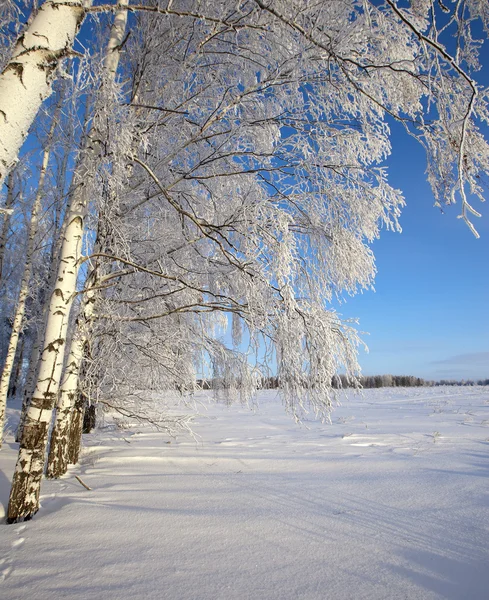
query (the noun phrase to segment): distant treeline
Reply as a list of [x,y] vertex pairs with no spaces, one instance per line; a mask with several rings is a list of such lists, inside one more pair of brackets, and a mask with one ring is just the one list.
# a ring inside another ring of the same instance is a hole
[[[372,375],[362,376],[360,379],[361,387],[366,388],[399,387],[429,387],[445,385],[456,386],[489,385],[489,379],[477,380],[448,380],[444,379],[439,381],[429,380],[413,376],[401,375]],[[344,387],[349,387],[349,383],[345,375],[338,375],[333,380],[333,387],[337,388]]]
[[[388,375],[368,375],[360,377],[360,383],[363,388],[404,387],[416,387],[455,386],[489,385],[489,379],[476,380],[448,380],[444,379],[439,381],[430,380],[408,375]],[[332,381],[333,388],[338,389],[352,387],[352,382],[348,380],[345,375],[341,374],[335,376]],[[277,389],[279,386],[279,381],[277,377],[271,377],[263,378],[261,384],[262,389]],[[201,380],[197,382],[202,389],[210,389],[223,387],[221,382],[217,383],[212,380]]]

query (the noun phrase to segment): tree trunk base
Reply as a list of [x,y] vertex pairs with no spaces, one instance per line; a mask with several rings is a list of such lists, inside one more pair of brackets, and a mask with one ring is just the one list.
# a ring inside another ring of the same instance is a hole
[[35,511],[27,515],[19,517],[7,517],[6,520],[6,524],[13,524],[20,523],[31,520],[35,515],[38,511],[38,510]]
[[67,472],[68,466],[68,440],[70,424],[70,420],[69,418],[58,428],[55,426],[52,433],[50,449],[47,464],[45,476],[49,479],[58,479]]
[[75,405],[75,407],[72,418],[71,429],[68,441],[68,464],[78,464],[79,455],[81,448],[82,434],[83,428],[84,406]]

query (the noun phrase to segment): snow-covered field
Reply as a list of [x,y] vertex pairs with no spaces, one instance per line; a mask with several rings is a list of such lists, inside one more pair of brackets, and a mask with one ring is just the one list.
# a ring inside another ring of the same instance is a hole
[[[85,437],[83,461],[61,480],[43,482],[42,509],[32,521],[19,525],[0,524],[0,597],[4,600],[55,600],[59,598],[105,600],[317,600],[488,600],[489,592],[489,388],[448,388],[366,390],[363,397],[352,396],[332,414],[333,425],[310,422],[300,428],[286,415],[272,392],[261,394],[259,411],[253,413],[239,406],[209,405],[194,427],[200,440],[180,437],[176,440],[138,425],[124,431],[108,427]],[[0,452],[0,510],[5,511],[16,447],[11,437]],[[92,490],[86,491],[74,477],[78,474]]]

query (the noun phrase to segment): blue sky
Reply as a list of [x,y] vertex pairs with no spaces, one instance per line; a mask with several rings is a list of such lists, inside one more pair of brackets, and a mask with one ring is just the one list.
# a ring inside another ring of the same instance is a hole
[[340,310],[345,317],[360,317],[360,330],[370,332],[364,338],[369,347],[369,354],[361,353],[361,363],[364,374],[384,373],[409,374],[431,379],[489,378],[489,198],[487,204],[478,203],[474,206],[484,214],[475,224],[482,238],[476,239],[463,222],[456,218],[460,210],[460,205],[448,207],[443,214],[433,206],[434,200],[425,176],[425,157],[420,145],[399,130],[394,129],[392,157],[388,160],[390,184],[404,192],[407,205],[400,220],[404,231],[400,234],[383,231],[380,239],[373,244],[378,269],[375,292],[365,292],[344,303]]

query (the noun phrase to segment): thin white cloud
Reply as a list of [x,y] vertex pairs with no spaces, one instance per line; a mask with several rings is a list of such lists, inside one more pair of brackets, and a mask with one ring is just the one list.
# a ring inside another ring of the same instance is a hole
[[460,365],[481,366],[485,366],[489,369],[489,352],[479,352],[475,353],[471,353],[458,355],[454,356],[444,359],[430,362],[432,364],[438,364],[458,366]]

